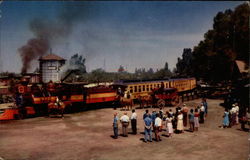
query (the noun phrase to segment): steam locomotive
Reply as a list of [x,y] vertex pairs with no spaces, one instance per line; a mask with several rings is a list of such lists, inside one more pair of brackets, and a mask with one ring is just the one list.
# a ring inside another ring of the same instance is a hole
[[15,96],[16,108],[7,109],[3,115],[0,115],[0,120],[15,119],[20,118],[19,115],[32,116],[36,116],[47,115],[48,109],[48,103],[54,102],[58,99],[63,102],[66,106],[66,111],[73,111],[88,105],[95,104],[105,103],[106,104],[114,104],[118,102],[117,92],[114,88],[102,85],[97,86],[93,87],[85,87],[86,83],[56,83],[50,82],[46,84],[29,84],[29,78],[22,78],[20,84],[16,85],[16,91]]

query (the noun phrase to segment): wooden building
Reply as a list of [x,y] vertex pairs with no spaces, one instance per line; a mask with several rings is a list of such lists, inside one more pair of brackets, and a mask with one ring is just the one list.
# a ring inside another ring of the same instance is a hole
[[42,82],[46,83],[50,81],[57,82],[59,82],[61,80],[60,73],[60,68],[64,65],[66,60],[54,54],[49,54],[45,56],[44,56],[39,59],[40,64],[40,70]]

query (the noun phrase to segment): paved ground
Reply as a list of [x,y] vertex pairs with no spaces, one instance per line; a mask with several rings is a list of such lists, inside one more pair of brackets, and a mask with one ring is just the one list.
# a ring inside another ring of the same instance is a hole
[[[113,133],[112,128],[112,122],[114,110],[109,108],[94,110],[72,114],[67,114],[64,119],[56,118],[49,118],[41,117],[4,122],[0,122],[0,157],[6,160],[65,160],[118,160],[140,160],[147,159],[159,160],[163,159],[176,160],[181,160],[185,159],[194,160],[244,160],[248,159],[249,149],[248,133],[240,130],[240,125],[225,129],[221,129],[217,126],[221,124],[223,112],[223,108],[219,106],[220,100],[208,100],[209,108],[209,114],[204,125],[201,125],[199,131],[194,133],[186,132],[182,134],[174,134],[172,138],[162,137],[163,141],[159,142],[145,143],[141,140],[144,134],[139,133],[143,131],[143,124],[142,117],[144,110],[140,109],[136,110],[138,114],[139,118],[138,124],[139,134],[135,135],[129,135],[129,137],[120,137],[117,139],[110,138]],[[190,106],[195,106],[201,101],[199,100],[190,101],[186,103]],[[118,110],[120,116],[123,112]]]

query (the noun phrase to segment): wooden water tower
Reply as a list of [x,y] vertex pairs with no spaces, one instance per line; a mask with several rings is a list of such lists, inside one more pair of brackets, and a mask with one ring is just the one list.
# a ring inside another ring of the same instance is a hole
[[60,75],[60,68],[64,65],[66,60],[61,57],[58,56],[54,54],[51,53],[47,55],[42,57],[39,59],[40,71],[42,79],[42,80],[44,83],[48,83],[50,81],[55,82],[59,82],[61,78]]

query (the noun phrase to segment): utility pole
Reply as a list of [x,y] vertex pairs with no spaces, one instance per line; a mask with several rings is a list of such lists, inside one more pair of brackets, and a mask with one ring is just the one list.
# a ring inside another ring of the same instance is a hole
[[[249,32],[250,30],[250,14],[249,16]],[[249,56],[250,54],[250,40],[249,42]],[[250,8],[250,2],[248,0],[247,3]],[[249,36],[249,40],[250,38],[250,34],[248,34]],[[249,60],[250,60],[250,59],[249,58]]]
[[[0,73],[3,72],[3,66],[2,62],[3,64],[2,57],[2,48],[1,43],[2,37],[1,39],[2,34],[1,33],[2,29],[1,24],[2,26],[1,20],[2,14],[1,13],[1,9],[0,11]],[[0,0],[0,6],[2,2],[4,2]]]
[[106,62],[104,57],[104,61],[103,68],[105,72],[106,70]]
[[49,54],[52,54],[52,48],[50,47],[49,53],[50,52]]
[[233,26],[233,50],[235,53],[235,23]]

